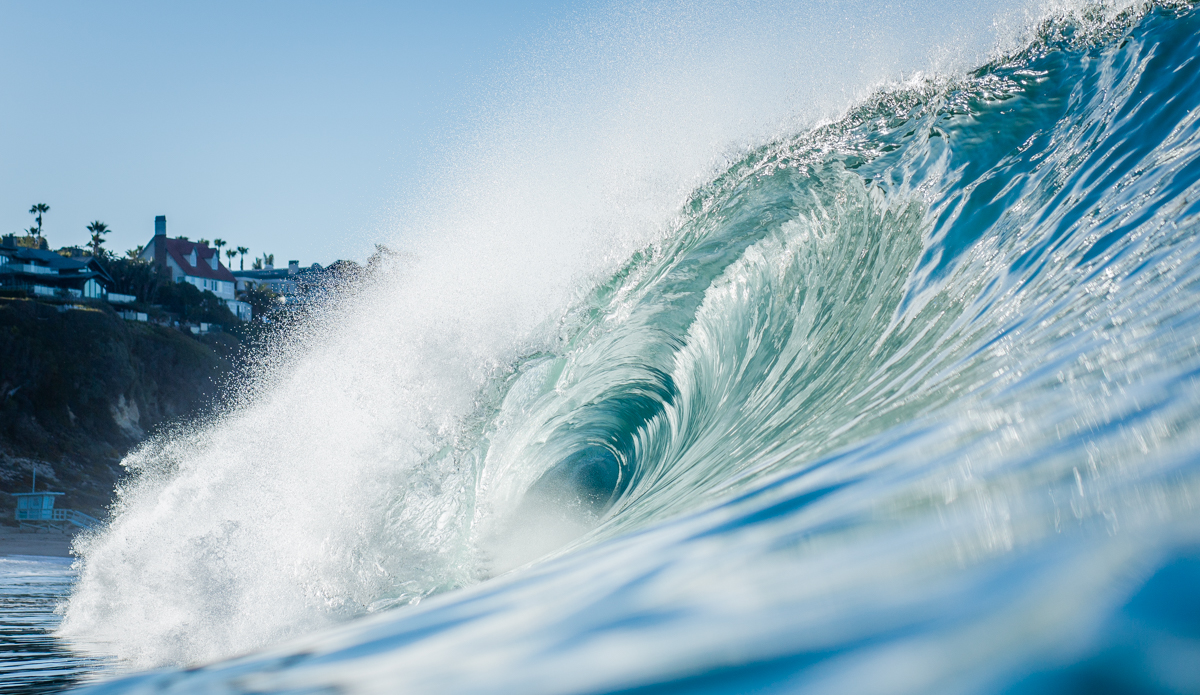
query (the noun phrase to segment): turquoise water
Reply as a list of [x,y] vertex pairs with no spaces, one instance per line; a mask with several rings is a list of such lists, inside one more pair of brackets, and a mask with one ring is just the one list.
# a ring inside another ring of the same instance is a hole
[[[226,474],[201,476],[170,443],[143,455],[171,459],[128,491],[110,530],[85,546],[80,583],[66,611],[64,638],[87,639],[115,620],[139,630],[118,653],[132,664],[168,666],[95,686],[90,692],[930,693],[1200,692],[1200,142],[1200,11],[1188,4],[1047,24],[1032,43],[963,77],[881,91],[838,122],[766,144],[694,192],[667,236],[637,252],[558,319],[555,347],[527,353],[500,368],[441,447],[412,447],[430,467],[411,469],[378,510],[386,531],[360,520],[348,536],[322,530],[269,562],[286,570],[260,591],[238,566],[238,554],[268,533],[215,508]],[[346,575],[320,574],[305,551],[344,541]],[[180,516],[172,533],[185,539],[154,557],[136,540]],[[310,630],[283,623],[295,604],[333,617]],[[136,572],[157,602],[137,607],[122,581]],[[284,483],[263,478],[258,498],[287,494]],[[197,666],[217,643],[238,657]],[[398,462],[408,452],[401,437],[386,454]]]

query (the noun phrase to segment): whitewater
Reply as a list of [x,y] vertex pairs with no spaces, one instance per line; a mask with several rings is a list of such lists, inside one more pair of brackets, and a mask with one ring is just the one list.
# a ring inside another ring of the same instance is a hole
[[[841,95],[852,107],[795,120],[728,121],[714,136],[756,131],[725,150],[642,147],[669,132],[670,123],[618,142],[604,166],[630,174],[586,181],[550,168],[510,181],[481,163],[452,193],[463,203],[431,226],[262,354],[259,374],[219,416],[159,434],[125,460],[130,470],[105,528],[78,541],[77,579],[57,635],[73,648],[113,655],[126,673],[92,685],[88,692],[941,693],[1200,692],[1200,111],[1200,11],[1191,3],[1116,6],[1087,3],[1030,14],[986,60],[879,82],[872,76]],[[672,152],[687,160],[676,178],[643,176]],[[483,215],[489,234],[436,237]],[[535,218],[520,195],[558,180],[553,198],[538,198]],[[497,145],[488,162],[518,160],[529,154]]]

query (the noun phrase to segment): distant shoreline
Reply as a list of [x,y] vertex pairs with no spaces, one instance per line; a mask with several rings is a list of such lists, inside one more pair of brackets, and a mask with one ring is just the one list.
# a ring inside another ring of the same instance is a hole
[[0,556],[24,555],[60,557],[71,557],[70,548],[74,537],[73,534],[22,531],[17,528],[9,526],[0,526]]

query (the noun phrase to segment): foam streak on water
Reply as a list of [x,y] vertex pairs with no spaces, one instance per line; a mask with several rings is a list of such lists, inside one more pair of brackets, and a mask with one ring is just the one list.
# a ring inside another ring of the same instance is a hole
[[[692,194],[669,226],[545,323],[502,328],[486,312],[449,313],[447,304],[392,295],[404,325],[355,315],[353,336],[332,329],[278,375],[289,382],[199,435],[165,440],[138,455],[146,474],[126,492],[111,528],[89,542],[63,633],[78,639],[136,626],[158,642],[125,641],[134,663],[197,661],[375,612],[228,662],[114,682],[110,691],[183,692],[705,692],[976,693],[1089,691],[1099,682],[1116,692],[1199,691],[1200,467],[1200,11],[1185,4],[1116,10],[1093,5],[1042,24],[1033,39],[967,75],[913,81],[878,91],[841,119],[756,146]],[[289,418],[281,394],[324,399],[337,440],[311,437]],[[274,583],[244,582],[236,559],[243,553],[268,554]],[[453,266],[426,260],[404,267],[400,284],[435,282]],[[164,544],[191,564],[153,565],[152,544]],[[357,341],[395,346],[347,364]],[[136,599],[123,582],[139,571],[154,600]],[[285,438],[258,432],[271,407]],[[253,476],[255,485],[221,486],[221,475]]]

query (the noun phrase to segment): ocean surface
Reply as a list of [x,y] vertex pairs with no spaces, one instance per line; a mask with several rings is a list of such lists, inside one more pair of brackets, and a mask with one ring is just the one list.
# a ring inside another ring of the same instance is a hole
[[1042,24],[1028,41],[969,73],[920,77],[879,90],[839,119],[755,146],[694,191],[664,233],[585,286],[539,337],[505,353],[419,301],[354,314],[310,328],[307,351],[281,361],[270,382],[212,424],[159,437],[126,461],[138,475],[124,486],[108,528],[80,542],[82,557],[57,640],[113,654],[122,676],[90,686],[89,693],[1200,693],[1200,9],[1186,3],[1110,11],[1096,5]]
[[48,557],[24,555],[0,556],[0,693],[53,693],[81,683],[103,669],[104,658],[75,652],[52,634],[61,620],[55,609],[68,594],[75,576],[70,558]]

